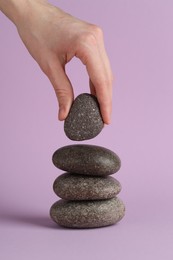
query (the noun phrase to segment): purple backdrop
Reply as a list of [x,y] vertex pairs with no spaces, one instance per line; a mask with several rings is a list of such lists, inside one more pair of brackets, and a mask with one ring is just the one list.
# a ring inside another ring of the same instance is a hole
[[[53,4],[57,5],[73,15],[101,26],[104,31],[106,46],[116,80],[114,87],[112,124],[104,129],[100,135],[87,143],[97,144],[111,149],[116,152],[122,160],[122,169],[114,176],[122,183],[123,189],[119,196],[126,203],[126,217],[117,225],[100,229],[86,230],[72,230],[57,228],[49,218],[49,208],[57,199],[52,190],[52,184],[57,175],[62,173],[54,167],[51,161],[52,153],[59,147],[73,143],[64,136],[63,124],[57,121],[57,104],[55,96],[49,81],[28,53],[19,38],[14,25],[0,12],[0,162],[0,259],[6,260],[15,259],[51,259],[116,260],[138,259],[143,260],[173,260],[173,254],[172,244],[173,238],[173,191],[172,187],[173,177],[172,169],[173,141],[173,53],[173,0],[130,0],[115,0],[59,1],[51,0]],[[68,73],[74,86],[76,95],[82,92],[88,92],[88,78],[84,68],[79,61],[74,60],[67,67]]]

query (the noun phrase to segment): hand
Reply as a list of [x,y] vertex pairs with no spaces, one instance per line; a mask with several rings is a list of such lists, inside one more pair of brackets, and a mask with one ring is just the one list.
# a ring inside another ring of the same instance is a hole
[[106,124],[110,124],[112,95],[112,74],[108,58],[104,47],[103,34],[100,28],[96,26],[77,19],[57,8],[49,4],[45,1],[32,1],[30,0],[25,10],[15,21],[19,34],[25,45],[32,56],[37,62],[42,70],[49,78],[54,88],[59,104],[59,120],[64,120],[67,116],[73,100],[73,88],[65,72],[65,65],[75,56],[81,60],[86,67],[90,80],[90,85],[91,93],[97,96],[100,106],[101,112],[103,119]]

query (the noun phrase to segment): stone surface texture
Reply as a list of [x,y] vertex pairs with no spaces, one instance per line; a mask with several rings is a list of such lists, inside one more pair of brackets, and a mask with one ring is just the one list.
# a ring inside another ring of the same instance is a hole
[[64,123],[64,130],[66,134],[69,139],[78,141],[87,140],[95,137],[100,133],[104,126],[104,124],[100,111],[99,104],[96,97],[90,94],[84,93],[85,94],[80,94],[74,101],[72,105],[69,113]]
[[107,199],[115,197],[121,190],[121,184],[114,178],[110,176],[104,177],[99,177],[69,174],[70,173],[65,173],[61,175],[55,180],[55,181],[53,185],[53,189],[56,194],[57,195],[61,198],[67,200],[96,200]]
[[65,146],[59,149],[53,154],[53,158],[52,159],[55,166],[60,169],[71,173],[88,175],[103,176],[110,175],[117,172],[120,168],[121,164],[121,162],[118,156],[112,151],[106,148],[99,146],[83,144],[84,145],[80,144],[81,145],[71,145]]
[[106,200],[90,201],[73,201],[59,200],[53,204],[50,210],[50,215],[53,221],[57,223],[62,226],[72,228],[90,228],[101,227],[111,225],[116,223],[122,219],[125,213],[125,208],[123,203],[118,197]]

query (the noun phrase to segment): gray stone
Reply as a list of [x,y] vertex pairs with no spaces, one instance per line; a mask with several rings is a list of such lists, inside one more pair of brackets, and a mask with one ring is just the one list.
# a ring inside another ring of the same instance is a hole
[[90,228],[101,227],[111,225],[116,223],[122,219],[125,213],[125,207],[123,203],[118,197],[106,200],[86,201],[72,201],[60,200],[53,204],[50,210],[50,215],[53,221],[54,221],[60,225],[65,227],[76,228]]
[[110,175],[116,172],[120,169],[121,163],[119,158],[115,153],[110,150],[103,147],[91,145],[82,144],[80,145],[71,145],[63,147],[57,150],[53,155],[53,162],[56,167],[60,169],[71,173],[89,175],[103,176]]
[[69,113],[64,123],[64,130],[68,138],[72,140],[80,141],[90,139],[96,137],[101,131],[104,125],[104,124],[100,111],[99,104],[96,97],[90,94],[84,93],[85,94],[80,94],[74,101],[72,105]]
[[115,197],[121,190],[121,184],[114,178],[110,176],[104,177],[88,176],[80,175],[76,175],[67,173],[63,173],[65,174],[60,175],[55,181],[53,185],[53,189],[56,194],[57,195],[61,198],[67,200],[96,200],[107,199]]

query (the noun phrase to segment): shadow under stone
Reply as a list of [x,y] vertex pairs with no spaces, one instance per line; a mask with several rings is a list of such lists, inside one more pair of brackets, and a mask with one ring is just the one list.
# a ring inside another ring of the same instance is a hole
[[60,229],[58,230],[65,229],[55,223],[50,219],[49,215],[42,214],[38,214],[33,212],[32,213],[14,212],[0,212],[0,222],[5,224],[6,223],[16,225],[33,226],[45,228],[54,229]]

